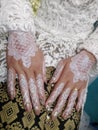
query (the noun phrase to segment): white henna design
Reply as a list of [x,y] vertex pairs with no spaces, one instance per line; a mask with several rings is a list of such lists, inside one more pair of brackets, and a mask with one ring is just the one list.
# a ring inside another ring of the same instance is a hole
[[84,53],[81,53],[77,55],[71,59],[70,68],[70,69],[74,75],[73,80],[74,83],[80,81],[78,80],[84,81],[88,80],[88,75],[91,68],[93,64],[93,62],[89,59],[88,55]]
[[62,62],[61,60],[57,67],[55,73],[54,73],[52,78],[51,81],[52,82],[58,79],[64,67],[64,64]]
[[42,71],[43,69],[43,75],[44,81],[47,85],[47,79],[46,74],[46,70],[45,59],[43,62]]
[[71,95],[69,100],[68,105],[65,111],[64,110],[64,115],[68,116],[71,112],[75,104],[76,99],[78,95],[78,91],[74,90]]
[[58,114],[59,113],[63,110],[62,109],[65,105],[67,99],[70,93],[71,89],[69,88],[67,88],[67,90],[66,88],[60,97],[55,109],[53,113],[55,113],[52,115],[57,116]]
[[23,97],[24,105],[26,105],[30,103],[29,94],[28,90],[28,86],[27,81],[24,75],[22,73],[20,76],[20,84]]
[[14,74],[12,70],[13,69],[8,69],[8,92],[9,92],[11,96],[15,96],[13,95],[14,93]]
[[29,84],[30,90],[30,94],[34,108],[37,110],[38,110],[39,106],[39,100],[36,84],[35,86],[35,81],[31,78],[30,77]]
[[44,89],[42,76],[43,75],[39,74],[36,79],[36,81],[39,93],[41,96],[44,94]]
[[80,110],[84,104],[85,99],[86,89],[84,89],[81,91],[80,98],[78,105],[78,110]]
[[8,48],[8,54],[9,56],[13,56],[16,60],[22,60],[24,66],[28,68],[31,66],[31,57],[35,56],[35,54],[37,50],[37,48],[32,35],[28,33],[24,32],[13,31],[8,34],[10,34],[9,36],[8,43],[9,41]]
[[50,100],[49,98],[48,103],[46,107],[47,108],[49,109],[51,103],[52,104],[60,94],[62,91],[64,87],[64,83],[62,83],[55,89],[56,90],[52,92],[54,93],[51,94]]

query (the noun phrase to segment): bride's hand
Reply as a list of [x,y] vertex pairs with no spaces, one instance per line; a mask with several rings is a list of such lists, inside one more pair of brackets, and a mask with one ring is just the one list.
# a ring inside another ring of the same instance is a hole
[[[60,114],[61,114],[64,119],[68,118],[70,115],[74,106],[76,107],[77,111],[80,111],[84,102],[86,95],[86,90],[89,74],[90,69],[91,69],[94,64],[96,60],[94,56],[90,53],[84,50],[80,52],[80,53],[73,57],[69,57],[68,59],[62,60],[61,60],[57,66],[56,71],[55,71],[53,76],[50,82],[51,83],[55,83],[54,89],[53,90],[46,102],[46,107],[48,110],[57,99],[56,105],[52,113],[52,117],[55,118]],[[61,110],[65,109],[64,110],[64,111]],[[66,103],[66,107],[65,105]]]
[[30,33],[14,31],[10,31],[12,32],[9,32],[8,44],[7,51],[7,56],[8,74],[8,84],[7,89],[8,87],[8,92],[12,100],[15,96],[15,86],[14,81],[15,83],[16,73],[17,75],[19,80],[20,88],[23,98],[23,102],[26,110],[29,111],[32,109],[32,105],[34,109],[36,114],[39,114],[40,112],[40,104],[45,104],[45,95],[44,88],[45,74],[44,57],[42,52],[37,46],[32,35]]

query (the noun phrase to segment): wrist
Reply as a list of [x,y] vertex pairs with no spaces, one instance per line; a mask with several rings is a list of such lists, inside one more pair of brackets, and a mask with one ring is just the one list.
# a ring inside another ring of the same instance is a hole
[[96,63],[96,59],[94,55],[90,52],[86,50],[83,50],[79,53],[85,53],[89,58],[94,65]]

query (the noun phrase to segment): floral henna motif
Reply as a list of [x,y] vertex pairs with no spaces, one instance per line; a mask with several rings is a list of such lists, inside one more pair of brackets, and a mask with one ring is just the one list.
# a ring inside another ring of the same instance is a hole
[[86,89],[83,89],[81,92],[79,102],[77,106],[78,108],[77,107],[78,111],[79,111],[84,104],[86,95]]
[[36,81],[37,85],[40,98],[42,104],[45,104],[45,98],[44,100],[45,96],[44,91],[44,86],[42,76],[43,75],[39,74],[36,79]]
[[65,90],[60,97],[55,109],[53,113],[54,116],[57,116],[59,112],[60,113],[62,110],[62,109],[64,106],[69,95],[71,90],[72,89],[69,88],[65,89]]
[[39,100],[37,88],[33,79],[31,78],[30,77],[29,84],[30,90],[30,94],[34,108],[37,110],[38,110],[40,105],[39,104]]
[[58,79],[64,67],[63,61],[61,60],[58,65],[54,74],[53,75],[53,76],[50,82],[52,83]]
[[71,95],[69,100],[68,105],[66,109],[63,114],[65,116],[71,115],[70,114],[71,112],[73,107],[74,107],[76,99],[78,95],[78,91],[74,90]]
[[83,52],[81,52],[81,53],[77,55],[71,59],[70,68],[73,74],[74,74],[73,81],[74,83],[80,81],[78,80],[84,81],[88,80],[88,75],[90,70],[93,65],[93,62],[90,60],[88,55]]
[[14,87],[14,74],[12,70],[13,69],[8,69],[8,91],[11,97],[13,98],[15,96],[14,93],[15,89],[14,91],[15,88]]
[[20,84],[23,97],[24,105],[26,105],[30,103],[29,93],[28,90],[28,85],[25,77],[22,73],[20,76]]
[[15,31],[13,31],[9,33],[9,37],[8,42],[9,42],[8,47],[8,54],[9,56],[13,56],[16,60],[20,60],[21,59],[23,63],[24,66],[28,68],[31,66],[31,57],[35,56],[35,54],[37,50],[36,44],[35,44],[33,36],[29,33],[24,32],[20,31],[22,32]]
[[50,109],[51,106],[50,106],[56,99],[62,91],[64,87],[64,83],[61,83],[55,90],[55,92],[54,90],[50,97],[46,104],[47,104],[46,107],[48,109]]

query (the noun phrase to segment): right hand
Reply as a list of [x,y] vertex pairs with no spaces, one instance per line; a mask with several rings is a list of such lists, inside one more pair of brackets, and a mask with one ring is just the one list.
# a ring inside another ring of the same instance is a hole
[[15,96],[15,84],[16,73],[18,76],[20,86],[21,94],[22,92],[24,106],[27,111],[31,111],[32,107],[32,104],[36,114],[39,115],[40,113],[40,106],[45,104],[45,99],[44,84],[45,80],[46,82],[45,70],[44,57],[42,52],[37,46],[34,40],[32,35],[30,33],[14,31],[10,31],[12,32],[9,32],[8,44],[7,53],[7,57],[8,75],[8,83],[7,87],[8,89],[8,93],[12,100]]

